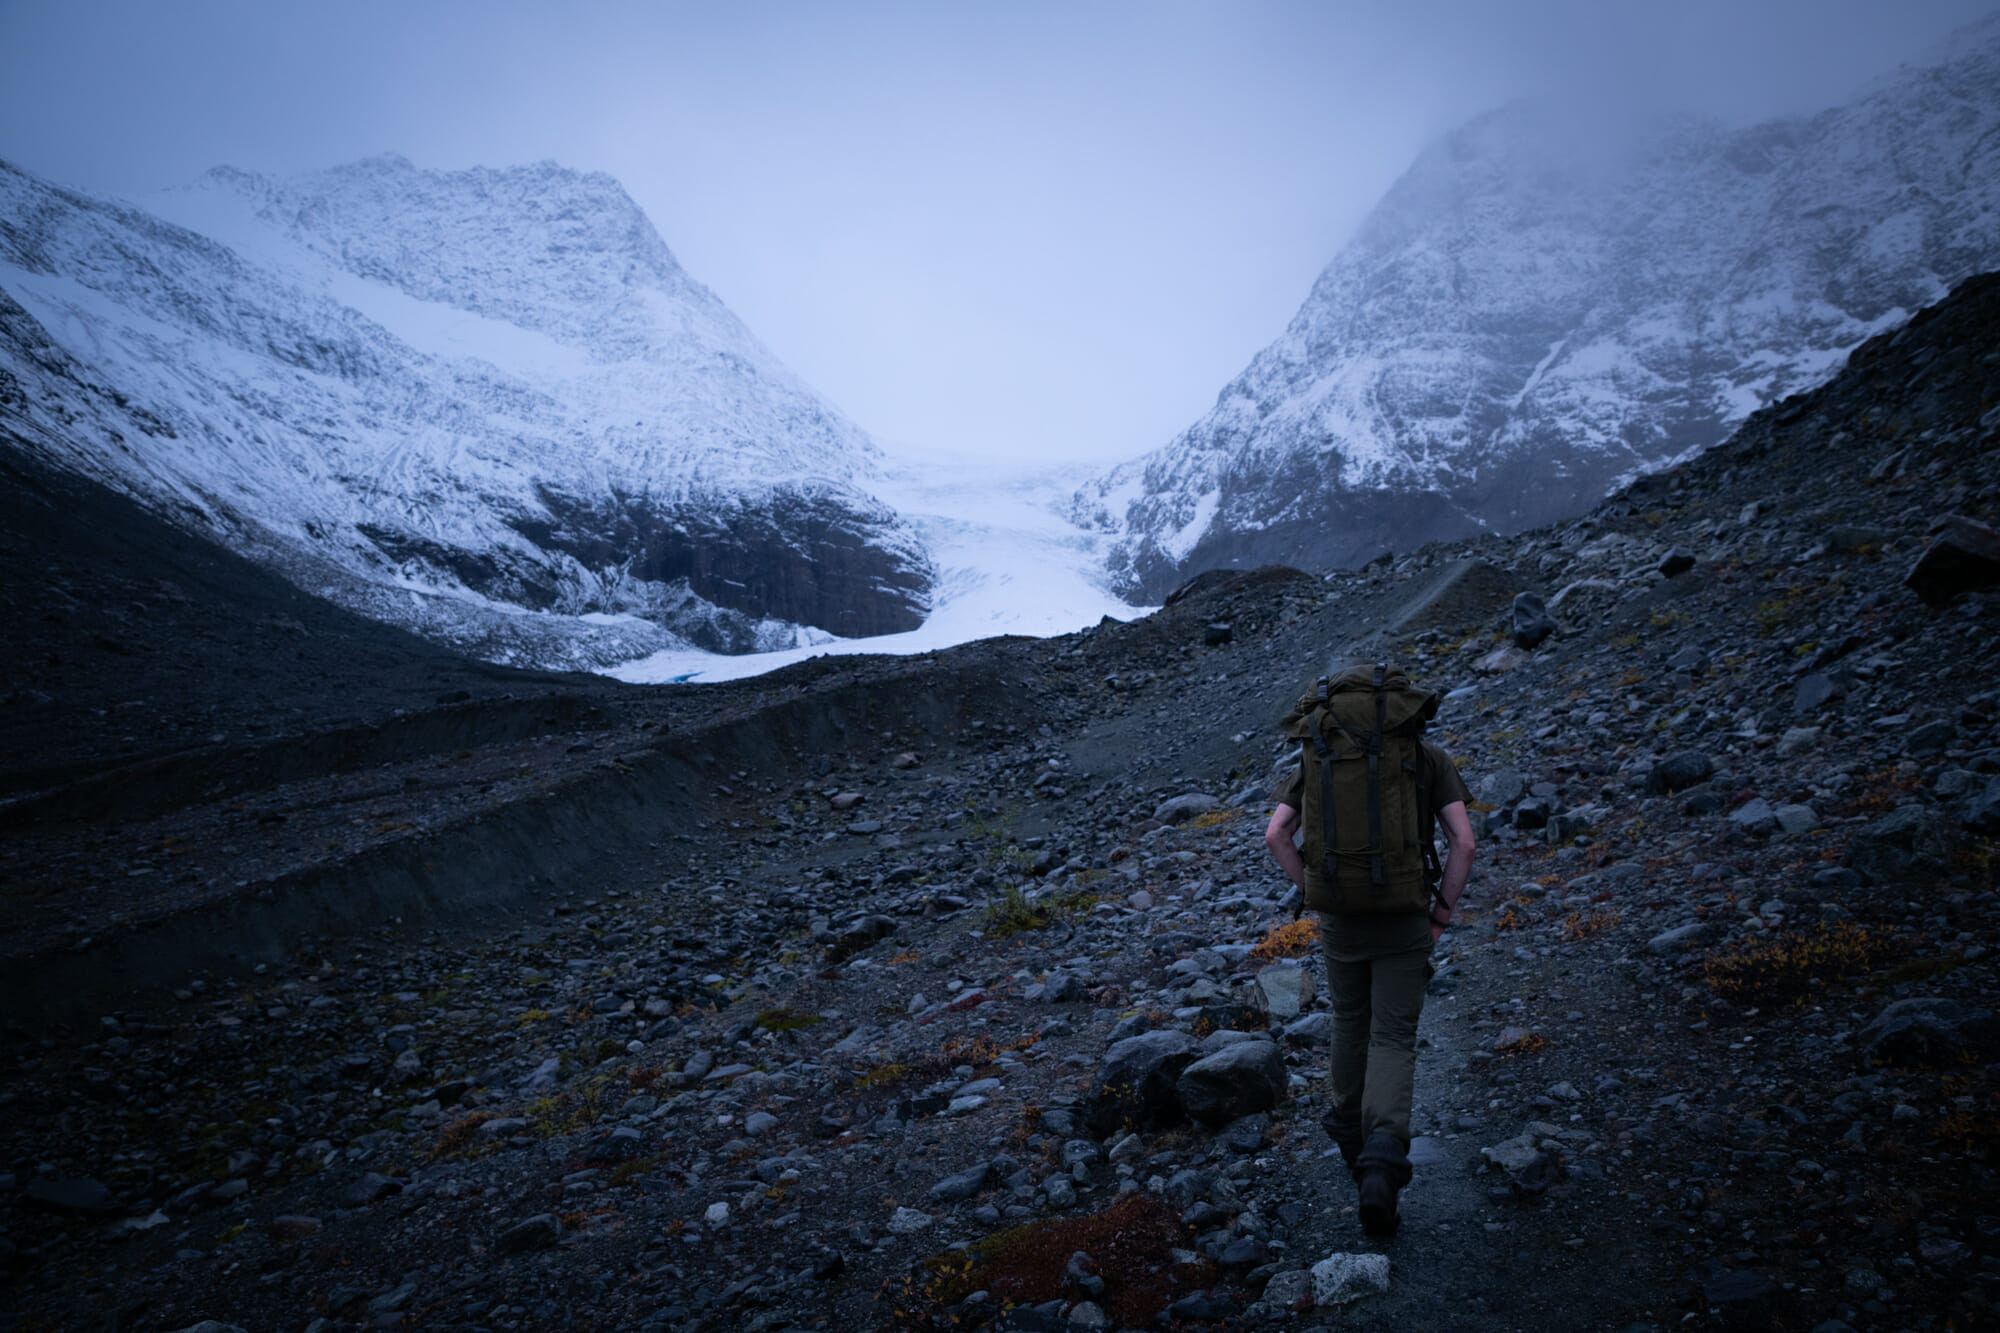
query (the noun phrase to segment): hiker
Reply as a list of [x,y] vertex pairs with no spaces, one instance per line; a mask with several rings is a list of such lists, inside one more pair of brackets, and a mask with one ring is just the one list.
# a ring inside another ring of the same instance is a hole
[[[1466,785],[1444,749],[1421,739],[1424,724],[1438,711],[1438,696],[1411,687],[1402,669],[1383,664],[1348,668],[1319,682],[1282,723],[1301,743],[1301,762],[1281,791],[1264,838],[1276,861],[1318,917],[1334,1017],[1330,1062],[1331,1109],[1322,1121],[1357,1181],[1361,1226],[1373,1237],[1393,1234],[1398,1224],[1396,1194],[1410,1179],[1409,1145],[1416,1034],[1436,940],[1449,924],[1469,874],[1474,848]],[[1439,866],[1433,837],[1439,821],[1447,832],[1449,855]],[[1304,851],[1293,839],[1304,828]]]

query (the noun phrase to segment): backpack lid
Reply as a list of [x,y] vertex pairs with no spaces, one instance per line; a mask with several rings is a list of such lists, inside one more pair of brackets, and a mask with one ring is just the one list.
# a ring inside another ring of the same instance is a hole
[[[1427,722],[1437,714],[1442,699],[1434,692],[1412,688],[1402,667],[1386,663],[1383,678],[1385,732],[1395,732],[1417,722]],[[1343,714],[1363,705],[1366,714],[1355,712],[1356,722],[1372,731],[1375,665],[1347,666],[1329,680],[1329,698]],[[1320,704],[1317,682],[1283,718],[1279,726],[1288,735],[1301,738],[1311,735],[1307,719]]]

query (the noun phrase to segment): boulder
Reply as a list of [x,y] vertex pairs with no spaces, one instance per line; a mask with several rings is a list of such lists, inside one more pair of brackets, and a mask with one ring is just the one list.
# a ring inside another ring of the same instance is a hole
[[1282,961],[1269,964],[1257,974],[1257,983],[1268,1013],[1272,1018],[1289,1019],[1297,1017],[1313,998],[1314,984],[1312,973],[1295,961]]
[[1943,529],[1918,558],[1903,581],[1926,605],[1941,605],[1966,592],[1982,589],[2000,583],[2000,533],[1983,523],[1959,514],[1945,519]]
[[1820,819],[1813,807],[1807,804],[1786,804],[1775,807],[1774,818],[1779,829],[1786,834],[1796,835],[1808,832],[1820,825]]
[[975,1166],[940,1180],[929,1189],[929,1197],[937,1203],[949,1203],[969,1198],[986,1188],[992,1173],[992,1163],[982,1162]]
[[1764,836],[1776,831],[1779,826],[1775,811],[1769,801],[1761,797],[1754,797],[1730,813],[1728,817],[1729,823],[1740,832],[1756,836]]
[[1349,1303],[1373,1295],[1386,1293],[1389,1289],[1390,1260],[1387,1255],[1376,1253],[1335,1253],[1313,1265],[1311,1271],[1314,1305],[1320,1308],[1329,1308]]
[[1788,758],[1812,749],[1818,745],[1822,734],[1822,728],[1815,726],[1809,727],[1790,727],[1783,732],[1777,744],[1777,755],[1782,758]]
[[1542,597],[1536,593],[1524,591],[1515,596],[1512,606],[1512,635],[1515,645],[1523,649],[1531,650],[1537,647],[1556,631],[1558,624],[1549,613]]
[[1220,802],[1214,797],[1199,793],[1188,793],[1168,799],[1154,809],[1151,817],[1164,824],[1178,824],[1220,808]]
[[1967,1063],[1984,1063],[2000,1052],[2000,1021],[1992,1012],[1971,1009],[1954,1000],[1938,997],[1917,997],[1890,1002],[1858,1036],[1857,1046],[1867,1064],[1951,1069]]
[[1956,737],[1957,728],[1949,720],[1939,719],[1918,726],[1909,733],[1905,741],[1905,750],[1914,755],[1927,755],[1939,753],[1946,749]]
[[103,1216],[119,1211],[119,1204],[113,1192],[103,1183],[89,1177],[55,1178],[36,1177],[28,1182],[24,1196],[28,1203],[46,1211],[75,1216]]
[[1184,1118],[1175,1083],[1182,1071],[1195,1061],[1199,1048],[1191,1035],[1172,1028],[1133,1036],[1108,1047],[1093,1084],[1079,1105],[1084,1125],[1099,1139],[1126,1125],[1147,1130],[1168,1127]]
[[1983,791],[1974,795],[1967,804],[1964,821],[1968,828],[1987,834],[2000,834],[2000,776],[1988,781]]
[[1792,710],[1795,716],[1804,716],[1814,712],[1845,693],[1843,686],[1827,673],[1812,672],[1801,679],[1794,697]]
[[1210,1127],[1222,1126],[1243,1116],[1275,1107],[1286,1096],[1288,1081],[1282,1053],[1276,1043],[1261,1039],[1236,1043],[1187,1065],[1176,1082],[1179,1100],[1188,1115]]
[[1651,795],[1670,794],[1699,784],[1708,780],[1714,772],[1714,761],[1705,751],[1687,750],[1669,756],[1655,765],[1646,778],[1645,791]]
[[1717,935],[1717,928],[1710,922],[1693,922],[1655,935],[1648,941],[1648,950],[1657,955],[1667,956],[1705,946]]
[[1949,870],[1949,849],[1942,824],[1936,815],[1920,806],[1906,805],[1874,820],[1852,835],[1842,863],[1862,876],[1865,881],[1884,884],[1941,876]]
[[1475,664],[1475,670],[1492,674],[1503,674],[1517,669],[1531,660],[1527,653],[1516,647],[1508,646],[1493,651],[1480,658]]
[[1525,790],[1524,777],[1514,769],[1502,767],[1495,769],[1484,776],[1479,783],[1477,799],[1483,803],[1502,808],[1519,799]]
[[1676,546],[1671,549],[1661,558],[1656,567],[1657,571],[1668,579],[1675,578],[1693,568],[1697,561],[1693,552],[1686,547]]
[[495,1240],[495,1249],[502,1254],[518,1253],[547,1248],[559,1243],[562,1232],[561,1224],[552,1214],[540,1214],[516,1222],[499,1233]]

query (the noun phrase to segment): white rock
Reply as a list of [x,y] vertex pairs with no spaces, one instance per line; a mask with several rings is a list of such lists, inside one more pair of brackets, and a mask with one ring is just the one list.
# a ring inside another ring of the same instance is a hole
[[1386,1255],[1363,1253],[1335,1253],[1315,1264],[1311,1271],[1314,1303],[1319,1307],[1336,1306],[1388,1291],[1390,1262]]
[[1814,727],[1790,727],[1782,734],[1776,748],[1778,757],[1789,757],[1810,749],[1817,745],[1822,733],[1822,728]]
[[1286,961],[1272,964],[1259,971],[1257,981],[1268,1011],[1274,1017],[1288,1019],[1298,1016],[1312,999],[1314,987],[1312,973],[1295,962]]
[[730,1213],[730,1206],[726,1201],[713,1203],[707,1208],[704,1214],[704,1222],[711,1227],[718,1227],[727,1223]]
[[927,1214],[911,1208],[898,1206],[887,1223],[887,1229],[894,1235],[911,1235],[932,1226],[932,1218]]
[[1313,1279],[1311,1274],[1304,1270],[1294,1270],[1275,1274],[1269,1279],[1262,1296],[1263,1302],[1277,1309],[1289,1311],[1303,1304],[1310,1305],[1313,1294]]

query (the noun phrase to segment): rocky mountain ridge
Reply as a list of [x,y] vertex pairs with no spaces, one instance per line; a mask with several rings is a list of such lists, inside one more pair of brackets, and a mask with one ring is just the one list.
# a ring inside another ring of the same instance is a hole
[[1657,119],[1629,132],[1589,110],[1523,103],[1477,118],[1425,151],[1320,277],[1288,329],[1219,394],[1215,407],[1174,441],[1079,490],[1071,509],[1080,521],[1122,535],[1110,569],[1135,598],[1152,601],[1197,570],[1271,563],[1344,567],[1440,538],[1517,531],[1588,509],[1615,480],[1722,441],[1757,408],[1826,380],[1851,348],[2000,259],[2000,21],[1965,28],[1926,63],[1884,76],[1841,107],[1733,131],[1689,117]]
[[490,659],[560,667],[605,665],[685,642],[729,653],[907,629],[921,622],[932,576],[926,552],[906,523],[868,491],[876,446],[786,370],[711,293],[690,278],[616,181],[547,165],[509,170],[423,171],[392,155],[285,182],[224,169],[142,208],[73,192],[0,164],[0,425],[40,460],[99,480],[276,568],[304,589]]
[[[356,768],[301,735],[292,772],[141,811],[22,810],[7,839],[4,886],[28,944],[0,973],[50,978],[9,1005],[0,1255],[22,1326],[60,1325],[85,1301],[127,1327],[586,1329],[1417,1327],[1441,1329],[1980,1328],[2000,1317],[2000,1027],[1992,1015],[2000,932],[2000,712],[1990,669],[2000,642],[2000,279],[1985,278],[1855,352],[1834,382],[1755,414],[1730,442],[1555,527],[1430,546],[1358,571],[1209,573],[1150,618],[1050,640],[989,640],[920,659],[814,662],[731,687],[601,692],[567,713],[560,681],[534,684],[542,730],[371,754]],[[1468,772],[1483,837],[1464,913],[1444,941],[1421,1032],[1412,1184],[1397,1238],[1366,1243],[1317,1120],[1328,1018],[1316,958],[1285,910],[1260,836],[1273,782],[1295,757],[1274,723],[1331,654],[1393,654],[1446,699],[1435,734]],[[228,925],[234,938],[195,967],[180,946]]]

